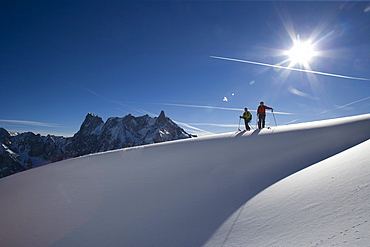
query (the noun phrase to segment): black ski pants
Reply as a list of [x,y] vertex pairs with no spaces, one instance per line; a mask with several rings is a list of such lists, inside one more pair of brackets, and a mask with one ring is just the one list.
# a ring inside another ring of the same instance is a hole
[[245,119],[244,118],[245,126],[246,130],[249,131],[250,129],[249,122],[251,121],[248,119],[249,120]]

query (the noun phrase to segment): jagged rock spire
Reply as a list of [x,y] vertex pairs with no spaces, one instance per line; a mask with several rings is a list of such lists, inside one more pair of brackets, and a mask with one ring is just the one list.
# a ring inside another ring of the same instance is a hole
[[166,119],[166,117],[164,111],[162,110],[156,121],[156,124],[161,124],[165,123]]

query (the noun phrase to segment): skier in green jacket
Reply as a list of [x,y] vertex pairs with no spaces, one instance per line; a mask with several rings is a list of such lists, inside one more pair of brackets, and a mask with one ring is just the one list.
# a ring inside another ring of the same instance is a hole
[[250,129],[249,123],[252,119],[252,115],[248,110],[248,108],[244,108],[244,112],[242,116],[239,117],[242,118],[243,118],[245,123],[245,127],[248,132]]

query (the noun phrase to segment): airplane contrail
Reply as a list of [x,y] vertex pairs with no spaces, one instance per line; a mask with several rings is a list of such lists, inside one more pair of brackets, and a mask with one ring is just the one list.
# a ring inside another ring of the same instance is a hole
[[303,69],[291,68],[278,65],[274,65],[270,64],[257,62],[245,60],[230,58],[214,56],[209,56],[212,58],[220,59],[225,60],[240,62],[258,65],[264,66],[277,68],[290,70],[303,72],[308,73],[317,74],[327,76],[337,77],[340,78],[357,80],[370,81],[370,79],[365,78],[361,78],[348,76],[336,74],[329,73],[316,71],[309,70]]
[[173,120],[176,124],[180,125],[184,128],[186,129],[190,129],[195,131],[195,135],[196,133],[198,136],[211,135],[215,133],[205,130],[201,129],[196,127],[191,124],[181,122],[174,120]]
[[320,114],[321,114],[331,111],[346,107],[353,104],[366,100],[370,99],[370,97],[368,97],[361,99],[344,105],[343,105],[333,109],[324,111],[319,113]]
[[188,107],[199,108],[216,109],[226,110],[241,111],[244,109],[242,108],[231,108],[221,107],[209,106],[195,105],[179,104],[164,103],[160,103],[158,104],[164,105],[175,106]]
[[[199,108],[214,109],[226,110],[239,111],[243,111],[243,108],[231,108],[221,107],[209,106],[195,105],[177,104],[163,103],[159,103],[157,104],[164,105],[174,106],[187,107]],[[288,115],[292,115],[292,113],[280,112],[275,112],[275,111],[273,112],[277,114]],[[250,110],[248,111],[255,112],[256,112],[256,110]]]

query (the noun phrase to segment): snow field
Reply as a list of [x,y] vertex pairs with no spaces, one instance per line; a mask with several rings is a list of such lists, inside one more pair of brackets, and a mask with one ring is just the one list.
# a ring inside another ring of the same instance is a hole
[[[357,145],[369,139],[370,114],[360,116],[237,133],[231,133],[169,142],[107,152],[63,161],[20,173],[0,180],[0,246],[141,246],[301,246],[313,246],[326,243],[334,244],[351,241],[354,236],[348,234],[355,226],[362,231],[368,227],[368,197],[363,193],[368,186],[369,158],[366,150],[369,146],[368,142]],[[370,242],[370,237],[361,234],[357,243]],[[357,179],[348,177],[349,169]],[[352,171],[352,162],[358,166]]]

